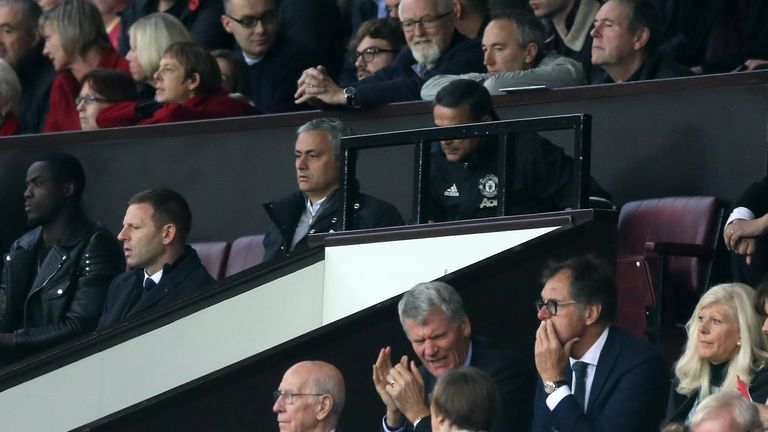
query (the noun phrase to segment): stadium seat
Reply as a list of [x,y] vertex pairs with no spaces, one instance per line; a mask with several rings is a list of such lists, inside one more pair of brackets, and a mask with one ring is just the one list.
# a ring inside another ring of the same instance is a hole
[[214,279],[219,280],[223,277],[224,271],[227,261],[230,247],[229,243],[221,241],[223,242],[212,242],[190,243],[191,247],[195,249],[202,262],[203,265],[208,271]]
[[[647,313],[650,321],[647,330],[650,340],[657,342],[662,340],[661,332],[687,320],[692,308],[700,296],[708,287],[724,209],[716,198],[700,196],[651,199],[627,203],[620,212],[618,225],[617,268],[617,281],[620,291],[626,291],[620,298],[619,310],[635,309],[641,305],[629,305],[625,303],[639,295],[646,301],[654,302],[655,306],[648,305]],[[646,284],[647,289],[634,286]],[[633,323],[633,327],[642,323]]]
[[263,241],[264,235],[261,234],[257,235],[241,237],[235,240],[232,245],[224,276],[226,277],[261,263],[264,255]]

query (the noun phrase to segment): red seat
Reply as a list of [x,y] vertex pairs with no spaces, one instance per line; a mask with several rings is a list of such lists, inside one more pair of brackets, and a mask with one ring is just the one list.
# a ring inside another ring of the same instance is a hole
[[[620,211],[618,226],[617,281],[620,290],[631,292],[624,295],[625,299],[638,295],[647,297],[637,285],[645,284],[657,306],[651,309],[649,330],[652,340],[658,341],[663,327],[685,321],[701,294],[707,289],[724,209],[715,197],[694,196],[690,197],[672,197],[629,202]],[[619,310],[634,306],[620,303]],[[633,260],[640,263],[640,267],[629,265]]]
[[264,253],[263,242],[264,234],[248,236],[237,238],[232,244],[229,258],[224,275],[226,277],[261,263],[263,261]]
[[219,280],[223,277],[225,266],[227,262],[230,246],[228,242],[202,242],[198,243],[191,243],[190,246],[195,249],[203,265],[214,279]]
[[655,300],[652,286],[653,271],[644,257],[619,257],[617,261],[616,271],[617,275],[617,283],[619,287],[618,298],[618,307],[616,324],[638,337],[643,339],[647,339],[646,329],[651,321]]

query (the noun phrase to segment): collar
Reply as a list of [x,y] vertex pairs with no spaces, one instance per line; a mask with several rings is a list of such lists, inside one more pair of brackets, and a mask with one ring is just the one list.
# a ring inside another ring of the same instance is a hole
[[313,218],[317,215],[321,207],[330,195],[330,194],[325,197],[321,199],[314,203],[311,203],[311,201],[305,194],[306,200],[306,206],[307,210]]
[[143,273],[144,274],[144,278],[143,283],[148,279],[152,279],[157,285],[159,283],[163,275],[164,269],[162,269],[152,275],[148,275],[148,274],[145,269]]
[[593,366],[597,366],[600,354],[606,342],[610,327],[606,327],[599,338],[597,340],[581,358],[579,359],[570,358],[571,367],[575,361],[581,361],[588,364]]
[[251,66],[258,63],[263,60],[264,56],[256,58],[248,56],[245,52],[242,52],[242,53],[244,60],[248,66]]
[[472,359],[473,351],[473,344],[471,340],[470,341],[467,356],[462,366],[465,367],[471,366],[470,365]]

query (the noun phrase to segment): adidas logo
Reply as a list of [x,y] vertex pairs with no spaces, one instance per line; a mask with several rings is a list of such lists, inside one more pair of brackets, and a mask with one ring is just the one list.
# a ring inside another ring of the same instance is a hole
[[459,192],[455,184],[455,182],[451,187],[447,189],[444,193],[445,196],[457,197],[459,196]]

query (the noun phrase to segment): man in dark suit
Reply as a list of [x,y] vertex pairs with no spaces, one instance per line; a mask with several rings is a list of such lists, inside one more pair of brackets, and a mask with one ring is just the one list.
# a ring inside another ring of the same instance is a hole
[[616,287],[609,270],[604,264],[591,257],[581,257],[550,265],[543,273],[545,284],[537,305],[541,324],[536,334],[535,359],[540,379],[534,404],[533,431],[606,431],[641,432],[658,430],[664,414],[667,383],[663,361],[659,353],[648,344],[611,325],[616,313],[617,297]]
[[456,18],[452,0],[403,0],[399,7],[401,23],[408,46],[400,51],[393,63],[370,76],[345,88],[339,87],[325,68],[321,67],[306,69],[299,80],[296,103],[307,102],[322,105],[338,105],[363,108],[398,102],[419,100],[421,87],[431,77],[443,74],[459,74],[485,71],[480,43],[461,34],[456,28]]
[[102,329],[143,312],[178,302],[199,292],[213,281],[194,250],[186,243],[191,227],[191,212],[185,199],[177,192],[166,189],[152,189],[138,193],[130,200],[123,223],[123,228],[116,238],[122,241],[127,264],[132,270],[118,276],[112,281],[98,328]]
[[382,425],[383,431],[407,430],[422,431],[431,431],[431,425],[428,398],[439,376],[451,369],[466,366],[472,366],[485,372],[495,381],[499,394],[498,416],[492,431],[497,432],[519,430],[526,430],[530,422],[530,416],[533,376],[519,359],[509,351],[492,347],[486,340],[471,336],[471,326],[458,293],[449,284],[435,281],[416,285],[405,293],[398,306],[401,324],[423,366],[418,367],[405,356],[393,367],[390,347],[383,347],[375,364],[373,378],[376,389],[386,406],[387,412]]

